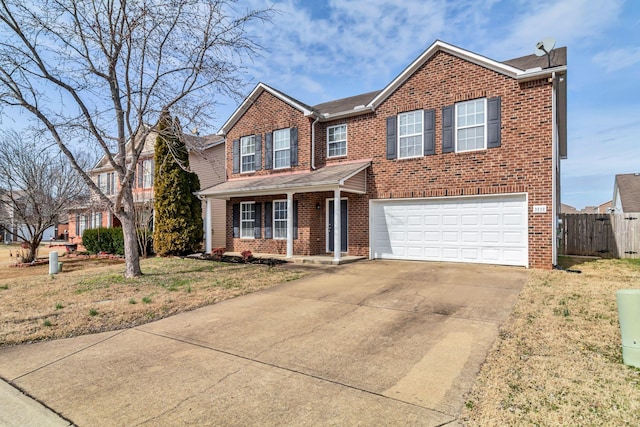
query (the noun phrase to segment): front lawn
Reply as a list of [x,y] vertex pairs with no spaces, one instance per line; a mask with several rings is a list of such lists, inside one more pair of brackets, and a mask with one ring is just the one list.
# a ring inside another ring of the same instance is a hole
[[580,272],[530,270],[528,282],[523,289],[510,318],[505,324],[482,369],[474,390],[468,398],[462,419],[468,426],[525,425],[539,426],[562,425],[570,426],[595,425],[637,425],[640,414],[640,370],[622,364],[621,343],[616,300],[616,289],[640,288],[640,260],[581,260],[563,259],[560,264]]
[[[62,274],[48,276],[48,266],[18,268],[0,265],[0,346],[12,345],[38,340],[60,338],[130,327],[276,285],[302,277],[305,273],[300,271],[263,265],[229,264],[209,261],[175,258],[154,258],[141,260],[143,276],[136,279],[123,279],[124,261],[93,259],[83,260],[64,257]],[[7,258],[8,248],[0,248],[0,258]]]

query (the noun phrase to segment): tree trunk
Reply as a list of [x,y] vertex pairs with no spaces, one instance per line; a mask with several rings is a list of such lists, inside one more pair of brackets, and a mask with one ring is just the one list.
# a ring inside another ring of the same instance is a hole
[[32,262],[36,260],[37,258],[37,252],[41,239],[33,238],[29,243],[29,254],[27,263],[28,262]]
[[124,241],[125,257],[125,278],[133,278],[142,275],[140,264],[140,258],[138,248],[138,243],[134,208],[133,197],[131,191],[125,192],[123,199],[124,212],[119,217],[122,225]]

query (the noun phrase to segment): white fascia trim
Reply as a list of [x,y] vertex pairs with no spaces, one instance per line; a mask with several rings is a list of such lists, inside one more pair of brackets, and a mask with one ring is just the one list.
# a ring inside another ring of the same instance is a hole
[[524,73],[522,70],[488,58],[478,54],[462,49],[439,40],[437,40],[415,60],[399,75],[376,96],[366,107],[375,108],[381,103],[425,63],[431,57],[439,51],[444,51],[460,58],[492,70],[514,78]]
[[343,118],[363,114],[369,113],[375,111],[374,107],[370,106],[366,106],[366,107],[328,114],[329,113],[322,114],[318,114],[313,112],[308,115],[318,117],[322,121],[328,121],[340,118]]
[[223,125],[217,135],[224,136],[235,123],[248,109],[262,91],[266,91],[286,103],[299,110],[306,116],[313,114],[313,112],[296,102],[292,99],[283,95],[279,92],[274,90],[265,84],[260,82],[245,99],[242,104],[238,107],[227,121]]
[[547,76],[551,77],[555,73],[561,75],[566,72],[567,68],[566,66],[559,66],[557,67],[549,68],[541,70],[537,70],[530,72],[524,72],[515,77],[519,81],[524,82],[539,79]]

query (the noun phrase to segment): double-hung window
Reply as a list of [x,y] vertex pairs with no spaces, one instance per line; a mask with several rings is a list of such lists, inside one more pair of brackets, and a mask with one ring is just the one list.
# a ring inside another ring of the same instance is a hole
[[486,149],[486,122],[487,100],[485,98],[459,103],[455,105],[456,135],[456,151],[459,152]]
[[398,114],[398,158],[409,158],[423,156],[423,110],[418,110],[415,111]]
[[153,159],[145,159],[140,163],[141,171],[140,170],[141,176],[140,183],[142,188],[151,188],[153,185],[154,168],[154,164]]
[[250,136],[246,136],[241,138],[240,142],[241,148],[241,172],[251,172],[255,171],[256,166],[255,155],[255,134]]
[[291,166],[290,155],[290,129],[290,128],[277,130],[273,132],[274,160],[274,169],[287,168]]
[[111,195],[115,194],[115,173],[113,172],[109,172],[111,173],[106,173],[106,195]]
[[288,216],[287,207],[287,201],[285,200],[283,201],[274,201],[273,206],[273,212],[274,234],[274,239],[287,239],[287,220]]
[[242,202],[240,205],[240,237],[247,239],[253,239],[255,235],[254,236],[255,218],[255,202]]
[[327,128],[327,157],[332,157],[345,156],[347,153],[347,127],[346,123],[341,125],[333,126]]

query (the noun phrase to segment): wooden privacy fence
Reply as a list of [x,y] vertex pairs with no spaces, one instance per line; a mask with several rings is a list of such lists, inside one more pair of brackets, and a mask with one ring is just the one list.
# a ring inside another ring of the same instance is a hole
[[640,258],[640,213],[626,213],[624,214],[560,214],[561,222],[559,236],[559,255],[575,255],[598,256],[606,258]]

